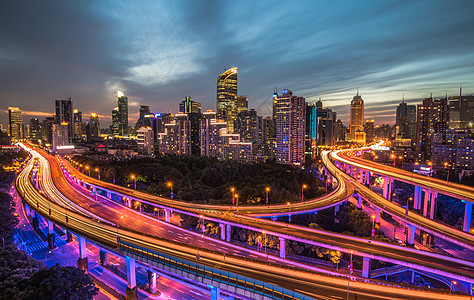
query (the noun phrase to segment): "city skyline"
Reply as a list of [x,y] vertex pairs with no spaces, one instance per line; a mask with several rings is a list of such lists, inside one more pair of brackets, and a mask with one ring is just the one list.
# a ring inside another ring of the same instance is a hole
[[[138,7],[121,2],[112,6],[104,2],[87,4],[33,3],[29,6],[5,2],[2,17],[6,25],[0,29],[0,66],[2,108],[0,123],[7,125],[9,105],[21,108],[24,124],[32,117],[43,118],[54,114],[54,100],[71,97],[75,106],[86,115],[96,111],[105,127],[112,123],[111,110],[115,107],[117,90],[122,90],[129,98],[130,121],[138,119],[139,105],[148,105],[153,112],[176,112],[176,104],[187,95],[201,103],[204,109],[216,110],[215,79],[226,67],[239,67],[239,95],[248,95],[249,108],[256,108],[260,115],[271,115],[271,98],[275,85],[280,91],[288,87],[311,103],[321,97],[325,106],[338,112],[338,117],[348,125],[350,101],[358,88],[365,102],[365,119],[375,119],[376,124],[395,123],[394,110],[404,95],[406,103],[414,104],[429,96],[439,97],[459,95],[459,85],[463,85],[463,94],[473,94],[474,83],[470,82],[474,70],[473,61],[471,32],[465,28],[474,28],[474,22],[469,16],[471,2],[461,1],[456,3],[432,2],[371,4],[366,3],[348,4],[343,7],[333,4],[308,2],[291,8],[293,18],[286,18],[288,3],[262,2],[255,6],[244,5],[238,10],[232,9],[236,3],[183,4],[146,3]],[[26,18],[31,22],[18,23]]]

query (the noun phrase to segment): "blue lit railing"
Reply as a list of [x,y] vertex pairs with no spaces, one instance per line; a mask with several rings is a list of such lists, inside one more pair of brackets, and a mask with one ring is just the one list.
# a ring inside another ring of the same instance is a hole
[[139,257],[178,269],[197,276],[205,278],[248,291],[273,299],[309,300],[315,299],[299,293],[255,279],[210,267],[175,257],[152,250],[136,245],[127,242],[121,241],[119,245],[121,250]]

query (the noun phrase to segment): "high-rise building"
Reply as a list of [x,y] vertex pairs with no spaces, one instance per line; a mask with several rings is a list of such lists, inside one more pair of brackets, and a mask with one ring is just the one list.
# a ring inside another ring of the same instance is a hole
[[307,158],[315,158],[317,151],[318,120],[316,104],[311,104],[307,103],[306,108],[306,122],[305,145],[305,154]]
[[34,142],[37,142],[42,139],[42,130],[40,122],[38,118],[32,118],[30,119],[29,134],[29,139]]
[[45,144],[51,145],[52,143],[53,135],[53,131],[54,117],[48,117],[43,120],[43,127],[42,125],[43,131],[43,140]]
[[9,114],[9,132],[11,139],[12,143],[23,138],[23,126],[22,121],[21,110],[17,107],[10,107],[8,108]]
[[237,103],[237,68],[236,67],[225,70],[217,79],[217,118],[225,120],[228,124],[230,133],[234,131],[234,122],[236,118],[238,112]]
[[163,133],[159,133],[158,136],[159,152],[163,154],[180,155],[191,155],[191,123],[189,119],[187,114],[176,114],[174,120],[169,123],[164,124],[165,131]]
[[86,126],[86,130],[87,140],[89,142],[99,141],[100,139],[100,125],[99,118],[98,114],[95,113],[91,113],[89,121]]
[[[139,111],[139,117],[135,125],[136,130],[137,130],[143,127],[147,127],[146,123],[145,125],[146,117],[146,116],[150,115],[150,111],[149,106],[145,105],[141,105]],[[137,133],[138,135],[138,132]]]
[[417,127],[416,132],[417,148],[420,158],[427,159],[431,158],[431,147],[433,134],[440,134],[442,137],[446,132],[449,119],[449,113],[447,101],[447,98],[435,99],[432,96],[423,100],[422,104],[419,104],[417,108]]
[[69,138],[69,124],[65,122],[63,122],[59,124],[53,124],[53,136],[52,140],[53,150],[57,151],[60,146],[70,145]]
[[334,134],[335,142],[344,142],[345,140],[346,133],[347,129],[344,125],[340,119],[338,119],[334,125]]
[[350,119],[350,136],[351,140],[355,139],[356,133],[358,130],[360,132],[364,130],[363,126],[364,124],[364,104],[363,100],[359,94],[358,91],[355,97],[354,95],[352,102],[351,100]]
[[364,126],[364,130],[366,138],[366,143],[369,144],[374,142],[375,138],[375,129],[374,120],[367,120]]
[[86,136],[86,125],[82,120],[82,112],[77,109],[74,109],[73,113],[74,125],[74,131],[75,129],[74,136],[75,142],[79,142],[84,140]]
[[185,99],[179,103],[179,112],[182,113],[188,114],[189,113],[201,113],[201,103],[194,101],[193,101],[191,97],[185,97]]
[[151,128],[147,127],[142,127],[137,130],[137,143],[140,152],[149,155],[153,153],[153,131]]
[[306,105],[304,97],[293,96],[293,94],[289,89],[284,89],[281,95],[277,95],[276,100],[276,162],[282,164],[297,165],[301,165],[304,163],[304,159],[306,123]]
[[128,99],[123,92],[119,91],[117,92],[118,100],[118,105],[112,112],[112,134],[115,136],[128,136]]
[[322,105],[317,104],[317,115],[318,123],[317,127],[318,133],[318,145],[323,146],[330,146],[334,145],[335,139],[334,130],[334,126],[336,121],[337,113],[328,108],[322,108]]
[[396,110],[396,130],[397,130],[396,134],[397,138],[406,139],[411,139],[412,148],[416,145],[416,105],[408,105],[404,102],[399,104]]
[[235,133],[239,133],[242,140],[246,142],[261,143],[264,141],[263,134],[264,134],[263,130],[263,121],[262,117],[258,115],[254,109],[249,110],[245,110],[240,112],[237,117],[235,123]]
[[69,143],[73,143],[74,132],[75,132],[74,128],[73,109],[73,104],[70,96],[68,99],[64,99],[56,100],[55,103],[55,124],[68,123],[68,135]]
[[246,96],[238,96],[237,99],[237,114],[238,114],[244,111],[248,111],[248,100]]
[[460,96],[449,97],[449,128],[453,129],[474,128],[474,96],[462,96],[462,89],[460,89]]

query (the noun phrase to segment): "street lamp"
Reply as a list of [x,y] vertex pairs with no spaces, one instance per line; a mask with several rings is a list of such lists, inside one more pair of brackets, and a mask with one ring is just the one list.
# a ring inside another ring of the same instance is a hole
[[347,300],[349,300],[349,288],[351,276],[350,275],[352,275],[353,271],[353,261],[352,263],[353,250],[351,250],[350,262],[349,269],[349,270],[348,283],[347,296]]
[[78,166],[82,169],[82,173],[84,173],[83,165],[81,164]]
[[375,220],[376,216],[374,215],[370,216],[372,217],[373,225],[371,235],[372,240],[375,234]]
[[237,215],[239,211],[239,209],[238,194],[235,194],[236,203],[237,209]]
[[96,173],[97,171],[98,178],[100,181],[100,175],[99,168],[95,168]]
[[267,186],[265,190],[266,192],[266,205],[268,205],[268,194],[270,190],[269,186],[268,188]]
[[399,158],[401,162],[401,167],[403,170],[403,156],[399,156]]
[[85,167],[87,171],[88,169],[88,176],[90,176],[90,167],[86,165]]
[[136,179],[135,175],[132,174],[131,177],[132,181],[133,179],[134,184],[134,188],[136,191]]
[[167,184],[169,188],[170,186],[170,194],[172,200],[173,198],[173,187],[172,182],[168,182]]
[[289,222],[290,224],[291,222],[291,213],[290,215],[291,203],[289,202],[287,202],[289,215],[289,220],[288,218]]
[[120,219],[123,219],[123,216],[119,216],[121,217],[117,219],[116,227],[117,233],[117,244],[120,245],[120,241],[119,230],[119,223]]
[[396,157],[393,153],[390,157],[393,159],[393,164],[395,167],[395,163]]
[[450,294],[455,291],[455,289],[454,285],[458,284],[457,283],[457,282],[453,280],[453,281],[450,282],[451,286],[450,287]]
[[413,199],[414,198],[410,197],[408,198],[407,199],[406,212],[405,214],[406,218],[408,217],[409,205],[409,201],[412,201]]
[[449,170],[450,172],[449,167],[449,163],[448,162],[444,162],[444,165],[447,169],[447,176],[446,181],[449,181]]
[[232,187],[231,189],[232,197],[232,206],[236,205],[235,204],[235,192],[234,194],[235,188]]
[[264,234],[265,243],[264,245],[265,251],[265,255],[267,253],[266,249],[267,245],[267,239],[266,232],[265,231],[261,232]]
[[308,188],[307,187],[307,186],[308,185],[304,184],[303,183],[301,192],[302,198],[302,203],[304,200],[304,189]]
[[331,182],[329,178],[326,180],[326,197],[328,193],[328,183],[330,183]]

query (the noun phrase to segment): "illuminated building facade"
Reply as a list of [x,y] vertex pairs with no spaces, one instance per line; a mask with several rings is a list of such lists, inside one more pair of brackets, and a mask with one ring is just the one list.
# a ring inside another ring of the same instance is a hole
[[17,107],[10,107],[8,108],[9,118],[9,132],[12,142],[19,140],[23,138],[23,128],[21,110]]
[[234,122],[236,118],[238,112],[237,103],[237,68],[229,68],[222,73],[217,79],[217,118],[225,120],[229,125],[229,132],[234,132]]
[[[356,96],[354,96],[351,102],[350,115],[350,140],[355,139],[356,133],[358,131],[364,131],[364,104],[363,100],[359,94],[357,92]],[[364,139],[363,143],[364,141],[365,143],[365,137]]]
[[55,103],[55,123],[58,124],[63,123],[67,123],[68,125],[68,135],[69,143],[72,143],[75,131],[74,129],[73,110],[73,104],[71,98],[69,97],[68,99],[56,100]]

